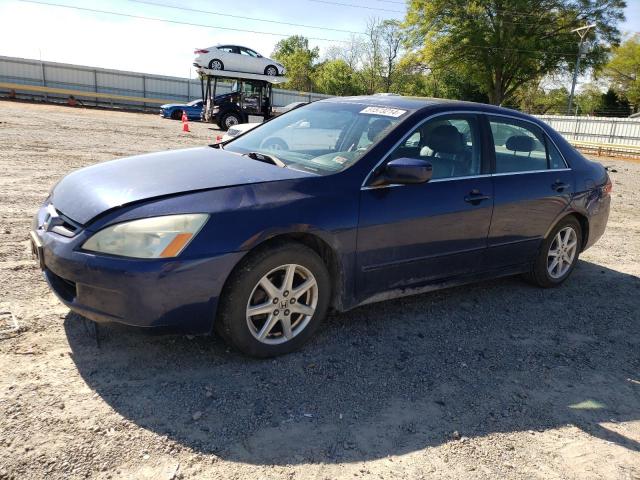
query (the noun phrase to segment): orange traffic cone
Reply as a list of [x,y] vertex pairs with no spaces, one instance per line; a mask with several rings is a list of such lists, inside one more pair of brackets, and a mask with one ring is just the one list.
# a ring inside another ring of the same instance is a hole
[[185,111],[184,110],[182,116],[183,132],[190,132],[188,120],[188,118]]

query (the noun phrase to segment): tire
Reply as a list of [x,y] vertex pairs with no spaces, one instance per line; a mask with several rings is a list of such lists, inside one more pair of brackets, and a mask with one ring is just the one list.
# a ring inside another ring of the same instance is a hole
[[[222,293],[215,328],[219,335],[230,345],[248,355],[265,358],[286,354],[298,349],[312,337],[326,315],[331,295],[331,283],[327,269],[321,258],[310,248],[294,242],[283,242],[266,247],[249,254],[232,273]],[[289,271],[293,271],[293,280],[287,284],[294,287],[288,291],[285,282]],[[257,306],[269,313],[250,313],[249,308]],[[275,296],[270,296],[262,286],[266,277],[268,281],[269,289]],[[308,289],[296,297],[295,289],[306,285]],[[305,314],[294,310],[302,310]],[[285,329],[287,322],[290,327]]]
[[[575,217],[569,216],[558,223],[543,242],[537,257],[529,273],[525,274],[525,280],[543,288],[550,288],[559,286],[569,277],[578,261],[582,243],[582,227]],[[575,242],[574,247],[568,247]],[[567,243],[563,244],[563,237]],[[560,255],[553,255],[556,251]],[[558,249],[559,242],[562,246]],[[556,262],[555,269],[552,265]],[[557,263],[556,259],[561,259]]]
[[182,116],[182,112],[178,110],[174,110],[171,114],[171,119],[176,120],[181,120]]
[[261,145],[261,148],[271,149],[272,150],[289,150],[288,144],[282,139],[278,137],[272,137],[264,140]]
[[241,118],[239,114],[232,112],[230,112],[223,115],[218,123],[220,127],[223,131],[226,131],[233,126],[242,122]]
[[224,70],[224,65],[222,61],[218,59],[213,59],[208,63],[208,68],[212,70]]
[[264,71],[264,74],[268,76],[278,76],[278,70],[275,66],[271,65],[270,65],[266,67]]

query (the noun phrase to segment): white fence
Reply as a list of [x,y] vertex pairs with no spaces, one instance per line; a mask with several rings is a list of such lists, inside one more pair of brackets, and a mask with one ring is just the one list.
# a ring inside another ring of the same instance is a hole
[[[84,93],[75,95],[85,104],[103,106],[117,106],[144,109],[149,108],[156,109],[161,100],[179,103],[201,98],[202,94],[200,80],[98,68],[11,57],[0,56],[0,97],[5,96],[13,89],[17,98],[42,98],[49,100],[66,101],[69,96],[64,90]],[[291,102],[317,100],[329,96],[321,94],[298,92],[288,90],[274,89],[273,106],[283,106]],[[230,91],[230,84],[221,83],[218,90],[221,94]],[[29,87],[24,90],[20,89],[21,84]],[[92,98],[89,92],[99,94]],[[109,98],[110,94],[116,97]]]
[[586,142],[590,142],[602,144],[616,144],[623,145],[640,146],[640,119],[600,117],[568,116],[540,115],[536,117],[544,121],[570,141]]

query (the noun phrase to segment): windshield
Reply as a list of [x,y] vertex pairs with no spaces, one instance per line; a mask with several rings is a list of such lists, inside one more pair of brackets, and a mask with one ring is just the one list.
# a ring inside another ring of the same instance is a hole
[[186,105],[193,106],[197,106],[197,105],[202,103],[202,100],[195,100],[190,102]]
[[325,175],[342,171],[357,162],[375,142],[382,138],[403,119],[409,114],[407,110],[389,107],[381,107],[352,103],[319,102],[302,107],[276,118],[236,139],[225,144],[224,149],[235,153],[246,154],[254,152],[277,158],[288,167]]

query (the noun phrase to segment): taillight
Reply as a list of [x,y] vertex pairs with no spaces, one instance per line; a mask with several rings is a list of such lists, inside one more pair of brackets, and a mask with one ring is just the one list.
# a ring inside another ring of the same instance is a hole
[[194,49],[194,54],[204,54],[209,53],[209,50],[201,49],[196,49],[195,51]]
[[609,195],[612,191],[612,182],[610,178],[608,177],[606,182],[604,186],[602,187],[602,191],[603,195]]

